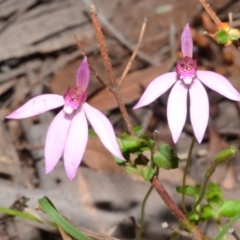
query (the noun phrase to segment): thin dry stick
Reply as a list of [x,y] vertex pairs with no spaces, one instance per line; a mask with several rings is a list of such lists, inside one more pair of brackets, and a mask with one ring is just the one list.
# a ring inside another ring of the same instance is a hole
[[205,9],[215,23],[218,25],[222,22],[221,21],[217,15],[215,13],[211,7],[206,1],[207,0],[199,0],[199,1]]
[[122,101],[118,85],[114,75],[113,69],[110,61],[104,38],[99,20],[97,16],[96,10],[94,5],[90,3],[90,14],[98,43],[103,60],[104,65],[105,67],[111,84],[110,89],[114,95],[116,100],[118,104],[129,133],[132,135],[134,135],[133,127],[130,120],[127,112],[125,106]]
[[136,56],[141,43],[143,38],[144,33],[146,28],[147,20],[148,19],[144,18],[144,21],[142,25],[139,37],[138,42],[127,65],[118,83],[118,84],[120,87],[127,74],[132,64],[132,63]]
[[229,23],[229,24],[232,29],[233,26],[233,14],[234,13],[230,12],[228,13]]
[[177,234],[188,238],[193,239],[195,238],[194,234],[190,233],[180,229],[174,227],[169,225],[167,222],[163,222],[162,224],[162,228],[167,229],[168,229],[174,233],[178,233]]
[[[95,70],[91,65],[89,62],[88,65],[90,70],[96,78],[104,87],[108,88],[107,84],[104,81],[98,74]],[[84,57],[86,56],[86,53],[82,44],[78,38],[77,39],[76,35],[73,35],[81,52]]]
[[229,228],[228,232],[231,233],[236,240],[240,240],[240,238],[233,227]]

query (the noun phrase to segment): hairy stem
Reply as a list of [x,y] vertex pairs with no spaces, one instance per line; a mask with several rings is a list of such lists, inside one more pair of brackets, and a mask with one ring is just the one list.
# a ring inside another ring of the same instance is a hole
[[195,234],[196,238],[194,239],[199,240],[209,240],[209,238],[202,235],[200,231],[196,226],[192,225],[186,217],[174,202],[168,194],[162,184],[159,179],[155,178],[154,177],[151,181],[151,182],[155,189],[161,197],[165,203],[178,220],[183,227],[190,232]]
[[196,208],[197,208],[197,206],[201,203],[203,199],[207,188],[208,182],[210,178],[216,169],[217,165],[215,164],[214,164],[211,166],[210,167],[205,174],[204,181],[201,188],[201,192],[199,197],[197,201],[195,203],[193,207],[194,211],[199,214],[199,213]]
[[193,149],[195,142],[195,138],[193,137],[190,147],[187,160],[186,165],[184,171],[183,179],[182,184],[183,191],[182,194],[182,208],[184,212],[184,213],[188,213],[187,212],[185,204],[185,193],[186,181],[186,177],[190,166],[192,154]]
[[111,86],[110,89],[114,95],[116,100],[118,104],[129,133],[132,135],[134,135],[133,127],[130,120],[129,116],[127,113],[126,108],[122,101],[119,88],[113,70],[109,56],[108,52],[106,47],[105,40],[101,27],[99,20],[97,16],[96,10],[94,5],[90,3],[90,14],[95,32],[96,36],[96,38],[98,42],[104,65],[106,69]]

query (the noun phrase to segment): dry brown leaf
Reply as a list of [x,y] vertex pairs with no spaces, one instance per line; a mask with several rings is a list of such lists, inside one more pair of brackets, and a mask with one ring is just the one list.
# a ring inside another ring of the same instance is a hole
[[84,155],[83,162],[89,167],[95,170],[99,170],[105,172],[119,173],[123,173],[124,172],[124,168],[119,167],[114,161],[112,156],[109,152],[103,145],[99,139],[98,137],[89,137],[87,147]]
[[[152,80],[158,76],[166,72],[166,68],[167,70],[172,59],[168,59],[170,60],[164,62],[160,67],[151,67],[131,73],[127,76],[123,83],[121,87],[121,94],[124,104],[128,104],[133,102],[137,100],[141,95],[143,91]],[[117,103],[113,95],[109,90],[103,89],[94,96],[89,101],[90,104],[100,110],[103,111],[111,110],[117,108]]]

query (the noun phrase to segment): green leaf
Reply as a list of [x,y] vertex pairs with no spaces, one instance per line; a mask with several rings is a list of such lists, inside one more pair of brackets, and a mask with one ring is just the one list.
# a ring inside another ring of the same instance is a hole
[[214,214],[213,209],[208,205],[206,205],[202,207],[202,213],[201,217],[202,221],[204,221],[214,217]]
[[133,173],[141,175],[141,170],[136,168],[137,167],[126,166],[125,170],[126,168],[126,173],[129,174],[133,174]]
[[188,213],[187,217],[189,221],[194,222],[199,221],[199,217],[196,213],[192,212],[191,212],[189,213]]
[[231,217],[235,216],[239,211],[240,213],[240,201],[236,200],[225,200],[223,204],[220,209],[219,214],[224,217]]
[[132,153],[137,152],[141,152],[141,148],[145,147],[149,148],[145,144],[136,138],[137,139],[122,139],[118,138],[118,142],[120,146],[120,148],[123,153],[128,152]]
[[169,146],[165,144],[164,144],[159,147],[158,151],[155,152],[153,156],[153,160],[155,164],[159,167],[161,167],[168,170],[170,169],[174,169],[178,167],[179,158],[177,156],[174,150]]
[[142,126],[134,126],[133,131],[135,132],[133,133],[137,133],[136,134],[140,132],[143,128]]
[[227,30],[222,29],[220,30],[216,33],[216,39],[217,43],[224,44],[226,44],[228,41],[228,35],[226,31]]
[[93,137],[97,137],[98,136],[94,130],[89,130],[89,134],[88,132],[89,136]]
[[60,227],[66,232],[78,240],[90,240],[92,239],[86,236],[80,231],[71,224],[60,215],[47,197],[43,197],[39,201],[38,200],[39,204],[46,214]]
[[229,35],[229,39],[233,41],[235,41],[239,39],[238,36],[239,35],[231,34],[233,35]]
[[141,173],[142,177],[143,175],[144,181],[148,181],[151,180],[154,175],[154,169],[153,169],[150,167],[146,166],[141,169],[142,170]]
[[[186,184],[184,191],[185,194],[195,199],[196,200],[198,199],[200,195],[201,187],[200,185],[195,186],[195,187],[187,185]],[[176,189],[177,192],[182,194],[183,192],[183,187],[181,186],[177,186]]]
[[209,199],[217,197],[220,199],[223,199],[223,194],[221,189],[220,186],[214,183],[210,183],[207,187],[206,193],[205,193],[207,200],[211,200]]
[[143,177],[144,181],[148,181],[152,178],[154,174],[154,170],[150,167],[149,166],[145,166],[141,168],[132,167],[130,166],[126,166],[126,170],[127,174],[132,174],[134,173],[139,175]]
[[216,165],[217,164],[218,165],[223,163],[233,158],[236,154],[238,150],[236,147],[237,146],[231,146],[227,148],[220,152],[216,157],[214,161]]
[[112,155],[114,160],[118,165],[123,166],[125,165],[126,161],[123,160],[113,155]]
[[219,217],[219,212],[220,208],[222,205],[224,200],[223,199],[223,194],[221,189],[218,185],[214,183],[210,183],[207,188],[205,195],[207,199],[208,203],[211,208],[213,212],[213,218],[216,220],[218,220],[220,216]]
[[21,218],[30,220],[36,222],[42,222],[39,219],[32,215],[28,213],[24,212],[9,208],[0,207],[0,212],[2,212],[2,213],[16,217],[20,217]]

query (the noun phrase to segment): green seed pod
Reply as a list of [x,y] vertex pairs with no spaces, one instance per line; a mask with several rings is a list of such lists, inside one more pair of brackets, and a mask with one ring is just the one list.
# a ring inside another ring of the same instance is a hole
[[215,164],[218,165],[223,163],[229,160],[235,156],[238,150],[236,146],[231,146],[227,148],[221,152],[217,155],[214,161]]

